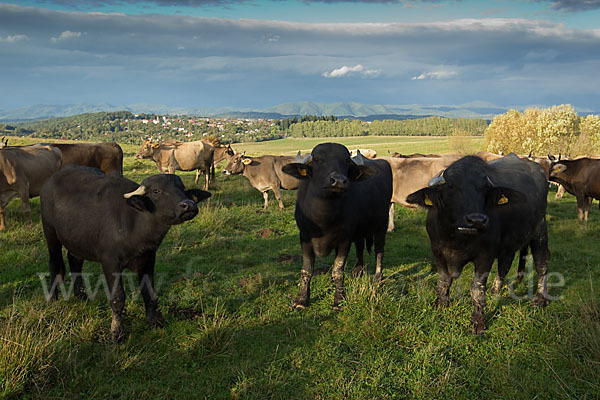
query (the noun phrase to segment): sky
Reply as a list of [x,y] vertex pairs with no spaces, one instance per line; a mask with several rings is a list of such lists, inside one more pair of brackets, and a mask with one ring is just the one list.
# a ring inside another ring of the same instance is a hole
[[0,2],[0,111],[40,104],[99,104],[124,105],[145,103],[175,107],[259,109],[287,102],[306,101],[325,103],[346,102],[394,105],[414,104],[455,105],[481,100],[502,106],[573,104],[577,109],[600,111],[600,0],[299,0],[13,0]]

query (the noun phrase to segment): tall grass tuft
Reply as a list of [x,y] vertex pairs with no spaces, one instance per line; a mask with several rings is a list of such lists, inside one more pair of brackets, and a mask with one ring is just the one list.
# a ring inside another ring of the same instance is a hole
[[54,323],[47,320],[43,314],[28,314],[24,316],[20,315],[14,303],[8,317],[0,316],[0,397],[5,398],[17,397],[21,393],[32,386],[38,389],[42,387],[49,377],[53,367],[52,361],[62,332]]

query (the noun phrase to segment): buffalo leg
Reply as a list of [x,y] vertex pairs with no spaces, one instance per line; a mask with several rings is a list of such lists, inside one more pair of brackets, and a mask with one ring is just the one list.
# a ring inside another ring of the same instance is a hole
[[50,288],[49,296],[47,300],[58,298],[58,285],[64,284],[64,279],[66,272],[64,261],[62,254],[62,244],[58,239],[55,232],[52,228],[44,226],[44,232],[49,253]]
[[436,255],[436,263],[438,275],[438,281],[436,285],[435,290],[437,296],[435,301],[434,306],[444,307],[449,305],[449,293],[453,280],[452,275],[449,273],[446,260],[442,255]]
[[303,268],[302,266],[300,287],[299,291],[291,306],[294,311],[308,307],[310,300],[310,281],[313,275],[315,256],[314,250],[311,244],[302,242],[302,246]]
[[486,330],[484,311],[486,304],[486,286],[489,273],[493,260],[482,260],[475,263],[475,269],[474,278],[470,290],[473,306],[473,310],[471,318],[473,332],[476,334],[481,334]]
[[505,280],[507,274],[510,269],[515,253],[511,253],[509,254],[504,254],[498,257],[498,273],[494,281],[490,290],[490,294],[499,294],[504,284]]
[[518,283],[521,283],[524,277],[525,273],[525,269],[527,260],[528,250],[529,246],[526,246],[521,249],[519,257],[518,269],[518,273],[517,277],[518,279]]
[[120,342],[124,339],[123,317],[125,306],[125,294],[122,282],[122,277],[120,272],[109,272],[112,271],[117,271],[117,268],[108,268],[103,265],[103,269],[105,270],[105,278],[107,282],[110,293],[110,303],[112,311],[111,334],[114,342]]
[[73,282],[74,291],[74,295],[83,300],[87,299],[87,297],[83,283],[82,275],[82,271],[84,260],[74,256],[68,251],[67,255],[72,278]]
[[548,304],[547,293],[547,267],[550,254],[548,247],[548,239],[546,222],[544,221],[539,230],[540,231],[536,238],[531,243],[531,250],[536,270],[538,282],[537,283],[537,289],[535,298],[533,303],[536,306],[542,307]]
[[138,271],[138,278],[140,290],[144,301],[146,314],[146,321],[151,325],[157,327],[162,327],[163,325],[162,315],[158,308],[158,296],[155,289],[154,282],[154,276],[155,254],[150,254],[142,259],[144,264]]
[[364,240],[360,239],[355,242],[356,258],[357,258],[356,263],[352,271],[352,276],[357,277],[363,275],[365,271],[364,264]]
[[374,283],[380,283],[383,277],[382,270],[382,265],[384,253],[386,231],[385,230],[376,233],[374,239],[374,245],[376,257],[376,268],[374,278]]
[[343,308],[342,303],[345,299],[344,278],[344,268],[351,243],[350,242],[343,245],[338,248],[332,269],[332,277],[335,285],[334,300],[332,308],[335,310],[340,310]]

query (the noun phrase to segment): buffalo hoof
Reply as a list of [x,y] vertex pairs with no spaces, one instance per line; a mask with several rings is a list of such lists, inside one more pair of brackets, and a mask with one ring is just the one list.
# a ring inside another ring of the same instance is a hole
[[536,295],[535,299],[533,301],[533,306],[536,307],[544,307],[548,305],[548,299],[542,296]]
[[146,317],[146,322],[150,325],[155,328],[162,328],[164,327],[164,323],[162,315],[158,310],[154,315]]
[[123,328],[121,324],[114,321],[113,321],[111,325],[111,333],[112,339],[114,343],[121,343],[124,341],[125,337]]
[[298,311],[306,309],[309,305],[309,301],[310,300],[306,299],[307,300],[295,299],[291,306],[291,310],[294,311]]
[[88,300],[88,297],[86,293],[83,289],[79,290],[76,290],[74,294],[75,296],[76,297],[81,300],[84,301]]
[[437,297],[433,304],[434,306],[435,307],[444,308],[449,306],[450,304],[449,298],[441,298]]
[[473,315],[471,321],[472,319],[472,329],[474,334],[477,335],[482,335],[485,331],[486,328],[485,323],[484,316],[482,315]]
[[377,273],[374,275],[373,282],[375,284],[380,284],[383,278],[383,277],[382,273]]
[[356,265],[351,271],[352,276],[356,278],[357,277],[363,276],[365,274],[365,270],[364,265]]

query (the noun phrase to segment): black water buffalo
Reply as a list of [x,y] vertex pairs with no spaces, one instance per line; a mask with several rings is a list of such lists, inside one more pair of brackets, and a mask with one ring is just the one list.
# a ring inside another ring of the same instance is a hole
[[310,298],[310,282],[313,272],[315,256],[324,257],[335,249],[336,255],[332,271],[335,288],[333,308],[340,309],[344,296],[344,274],[343,270],[351,244],[355,242],[357,255],[357,264],[354,271],[360,271],[363,266],[363,252],[365,241],[369,250],[374,242],[376,257],[375,282],[382,279],[382,263],[388,219],[388,210],[392,194],[392,175],[389,164],[382,160],[369,160],[361,156],[351,159],[348,149],[342,145],[334,143],[324,143],[315,147],[309,156],[283,167],[284,172],[300,179],[295,212],[295,218],[299,228],[303,259],[300,289],[292,305],[293,309],[300,309],[308,306]]
[[139,185],[132,181],[115,175],[107,176],[98,169],[73,165],[64,168],[55,174],[44,184],[41,193],[42,224],[49,252],[50,284],[50,297],[58,297],[57,286],[64,281],[65,267],[62,255],[62,245],[66,248],[76,296],[86,298],[81,275],[84,260],[100,262],[110,291],[110,302],[113,314],[111,332],[114,340],[118,341],[123,337],[122,318],[125,302],[125,296],[121,276],[125,267],[137,273],[146,310],[146,320],[153,325],[160,325],[162,317],[158,307],[157,295],[154,289],[154,268],[156,251],[171,226],[191,219],[198,213],[197,202],[210,196],[210,192],[194,189],[186,190],[180,178],[174,175],[161,174],[148,177]]
[[[470,290],[474,308],[472,315],[473,330],[477,335],[485,330],[484,308],[486,303],[486,282],[494,260],[498,258],[498,274],[491,291],[498,292],[504,284],[504,279],[518,250],[526,254],[528,246],[532,253],[538,277],[537,293],[533,304],[540,306],[547,305],[546,277],[549,255],[546,223],[545,219],[548,185],[544,171],[539,164],[519,159],[515,154],[510,155],[488,163],[475,156],[467,156],[451,164],[447,169],[431,180],[428,187],[415,192],[408,196],[407,201],[429,208],[426,225],[438,271],[438,282],[436,287],[437,305],[447,305],[449,301],[449,291],[453,280],[459,277],[465,264],[471,261],[475,264],[474,279]],[[519,269],[524,268],[524,260],[522,256]]]
[[586,157],[573,160],[567,160],[557,161],[550,158],[551,164],[549,170],[550,180],[559,183],[564,187],[566,191],[576,196],[577,202],[578,216],[578,220],[587,222],[589,210],[593,199],[600,199],[600,160]]

